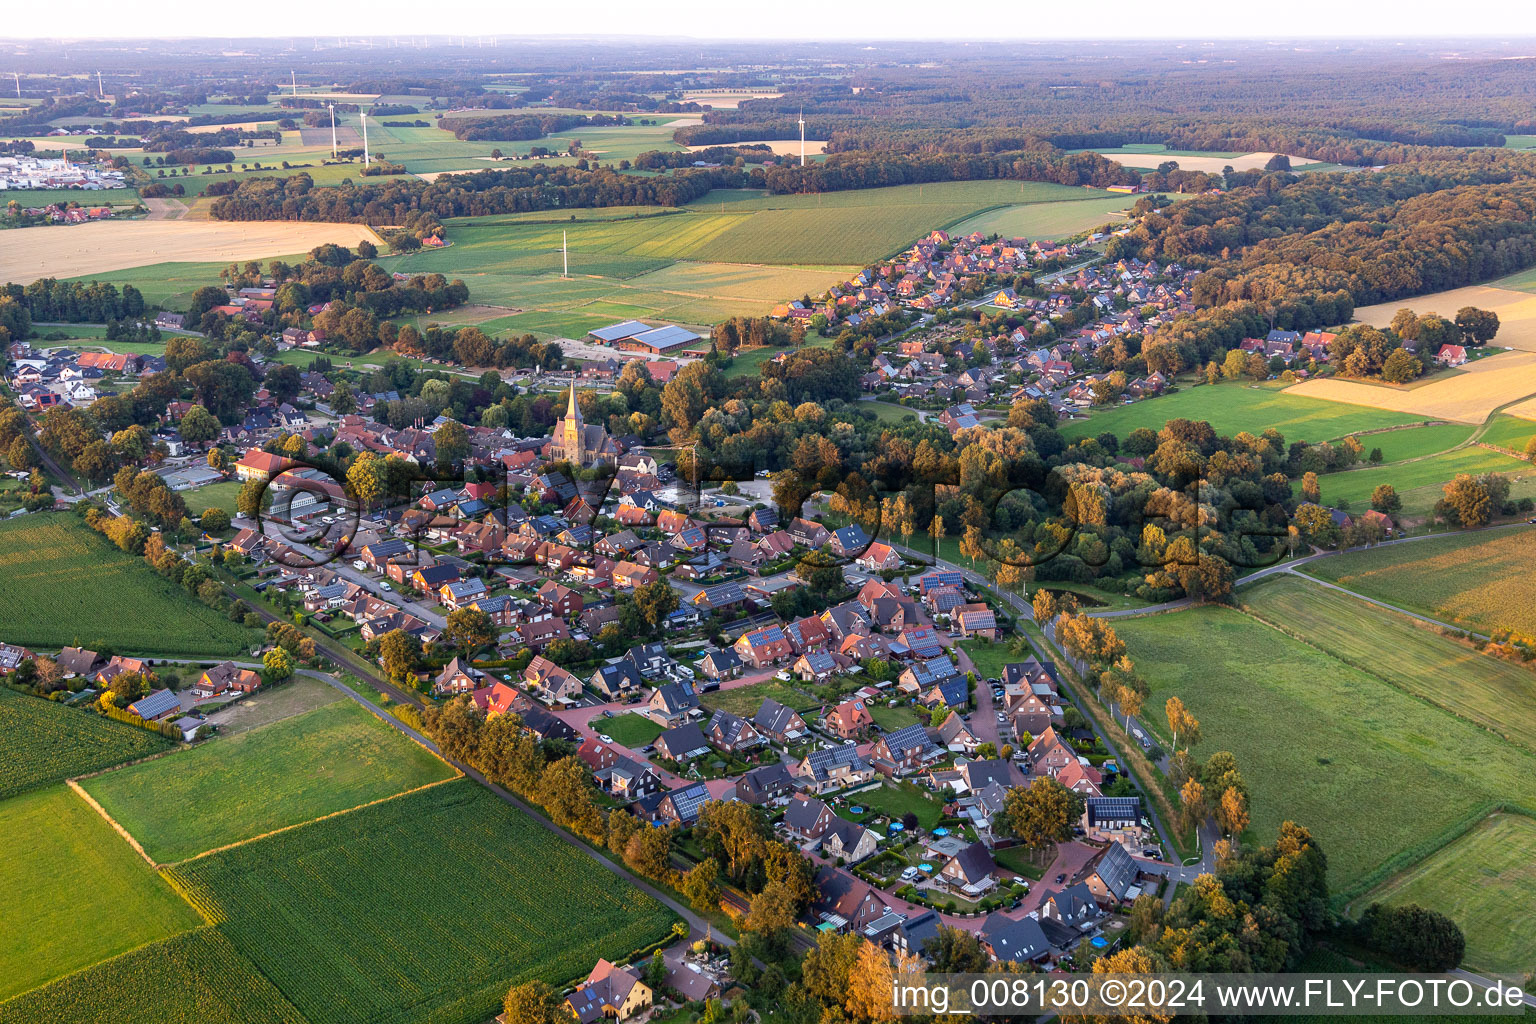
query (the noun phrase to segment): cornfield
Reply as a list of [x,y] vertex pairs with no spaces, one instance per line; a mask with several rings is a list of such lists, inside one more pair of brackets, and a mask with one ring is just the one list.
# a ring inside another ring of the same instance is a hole
[[216,929],[204,927],[169,938],[102,962],[0,1004],[0,1024],[93,1024],[107,1020],[132,1021],[136,1024],[307,1024],[304,1019],[230,944]]
[[476,1024],[490,1017],[510,984],[536,977],[558,984],[585,974],[600,956],[619,961],[667,934],[674,918],[661,904],[595,865],[592,859],[467,779],[297,829],[165,869],[169,881],[315,1024],[383,1024],[413,1022]]
[[107,720],[91,713],[0,688],[0,736],[7,754],[0,762],[0,798],[12,796],[36,787],[94,771],[161,751],[171,744],[158,734]]

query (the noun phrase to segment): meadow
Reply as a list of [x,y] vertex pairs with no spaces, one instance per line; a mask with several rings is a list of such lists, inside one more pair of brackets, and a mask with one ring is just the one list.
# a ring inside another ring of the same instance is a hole
[[62,784],[0,801],[0,890],[5,893],[5,927],[0,929],[0,1000],[137,947],[198,926],[202,920],[111,828],[87,803]]
[[1446,423],[1436,423],[1386,430],[1357,435],[1367,454],[1373,449],[1380,448],[1383,454],[1383,463],[1389,463],[1433,455],[1450,450],[1471,438],[1477,428],[1466,424]]
[[702,696],[700,700],[712,710],[723,710],[749,719],[754,716],[765,699],[771,698],[798,711],[808,711],[818,706],[820,702],[792,685],[778,680],[769,679],[757,683],[728,690],[713,691]]
[[1472,446],[1400,464],[1355,469],[1320,475],[1319,481],[1323,504],[1333,505],[1346,501],[1350,509],[1360,511],[1368,508],[1372,491],[1380,484],[1391,484],[1402,501],[1402,516],[1427,516],[1443,495],[1443,486],[1460,473],[1477,474],[1491,472],[1507,474],[1512,479],[1511,497],[1516,499],[1536,493],[1536,474],[1529,463],[1487,448]]
[[189,513],[195,517],[210,508],[221,508],[233,517],[237,512],[236,499],[242,484],[234,479],[211,484],[181,492]]
[[165,757],[96,776],[82,785],[160,864],[178,861],[206,851],[452,777],[455,770],[351,700],[344,700]]
[[1522,525],[1497,530],[1450,534],[1412,542],[1338,554],[1306,564],[1304,571],[1357,592],[1481,632],[1508,629],[1536,637],[1536,550],[1529,528]]
[[1286,632],[1318,646],[1345,663],[1362,670],[1536,753],[1536,671],[1480,653],[1404,616],[1312,582],[1292,577],[1277,577],[1243,592],[1244,608]]
[[122,654],[225,655],[244,651],[254,633],[199,602],[149,568],[141,558],[123,552],[69,514],[34,514],[0,523],[0,617],[8,642],[50,649],[63,646],[106,647]]
[[1118,620],[1115,625],[1139,671],[1152,686],[1143,723],[1167,739],[1159,711],[1169,696],[1179,695],[1201,723],[1204,739],[1192,751],[1198,760],[1223,749],[1235,755],[1250,790],[1253,835],[1268,839],[1285,819],[1309,827],[1327,853],[1332,890],[1347,895],[1370,885],[1504,800],[1536,807],[1536,757],[1264,623],[1231,608],[1204,606],[1169,614]]
[[493,1015],[509,985],[535,977],[559,986],[586,974],[599,956],[618,962],[667,935],[675,918],[669,911],[486,790],[466,779],[289,831],[168,869],[168,877],[313,1024],[477,1024]]
[[1372,892],[1362,903],[1434,905],[1459,923],[1467,939],[1465,966],[1518,982],[1528,971],[1536,955],[1536,919],[1528,912],[1530,895],[1536,886],[1536,862],[1529,854],[1536,845],[1536,821],[1521,815],[1501,814],[1489,817],[1470,832]]
[[8,755],[0,764],[0,800],[41,786],[161,752],[172,744],[159,734],[107,719],[91,712],[0,688],[0,734],[5,736]]
[[1529,419],[1513,415],[1501,414],[1494,417],[1488,424],[1479,439],[1483,443],[1499,446],[1522,454],[1531,438],[1536,435],[1536,420]]
[[1270,427],[1279,430],[1288,442],[1302,440],[1315,443],[1362,431],[1413,423],[1424,418],[1361,406],[1301,397],[1290,392],[1235,383],[1187,387],[1168,395],[1094,412],[1088,418],[1062,422],[1060,430],[1069,441],[1110,431],[1122,439],[1139,426],[1159,431],[1167,420],[1178,418],[1209,421],[1218,434],[1230,436],[1245,430],[1257,434]]
[[[182,261],[153,263],[142,266],[83,274],[66,279],[80,281],[110,281],[119,288],[129,284],[138,289],[149,304],[180,311],[187,308],[194,292],[202,286],[221,286],[220,271],[228,266],[229,260],[219,261],[190,262]],[[298,253],[269,257],[291,263],[301,262],[305,255]]]
[[99,1024],[103,1021],[131,1021],[135,1024],[310,1024],[303,1016],[231,946],[217,929],[202,927],[140,948],[89,967],[0,1004],[0,1024]]
[[615,742],[632,749],[643,747],[653,742],[664,730],[651,720],[631,712],[617,715],[609,719],[601,719],[593,723],[595,731],[612,736]]

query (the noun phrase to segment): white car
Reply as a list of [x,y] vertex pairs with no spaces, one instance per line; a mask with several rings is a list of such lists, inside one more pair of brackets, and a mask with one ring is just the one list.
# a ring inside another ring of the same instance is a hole
[[611,736],[606,734],[599,734],[599,739],[606,743],[612,743],[614,742]]
[[354,569],[361,571],[366,571],[368,567],[366,562],[360,559],[357,559],[352,564]]
[[389,582],[380,582],[380,589],[386,592],[392,592],[393,588]]

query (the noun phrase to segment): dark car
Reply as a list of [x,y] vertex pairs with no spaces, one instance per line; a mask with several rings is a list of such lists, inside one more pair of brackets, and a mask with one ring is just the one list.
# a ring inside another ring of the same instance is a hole
[[1159,851],[1151,849],[1144,849],[1142,852],[1143,857],[1150,859],[1157,859],[1159,855]]
[[1055,879],[1055,884],[1059,885],[1065,883],[1067,877],[1068,876],[1064,873],[1057,875]]

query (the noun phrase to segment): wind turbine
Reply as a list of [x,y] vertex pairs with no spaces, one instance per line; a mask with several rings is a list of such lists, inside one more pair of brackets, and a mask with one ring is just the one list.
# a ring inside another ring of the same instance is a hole
[[805,166],[806,159],[805,148],[805,122],[803,116],[803,107],[800,112],[798,122],[800,133],[800,166]]
[[563,229],[562,234],[562,244],[563,266],[562,278],[569,279],[568,248],[568,232]]
[[97,74],[98,80],[98,96],[104,98],[104,88],[102,82],[101,72],[98,70]]
[[336,126],[334,112],[334,103],[332,102],[327,104],[330,111],[332,140],[332,155],[333,159],[337,159],[337,139]]
[[296,72],[291,70],[291,79],[292,95],[297,98]]
[[367,137],[367,125],[366,127],[367,112],[360,109],[363,138],[364,161],[365,167],[369,162],[369,153]]
[[17,98],[21,100],[22,96],[20,82],[19,73],[13,73],[16,88]]

